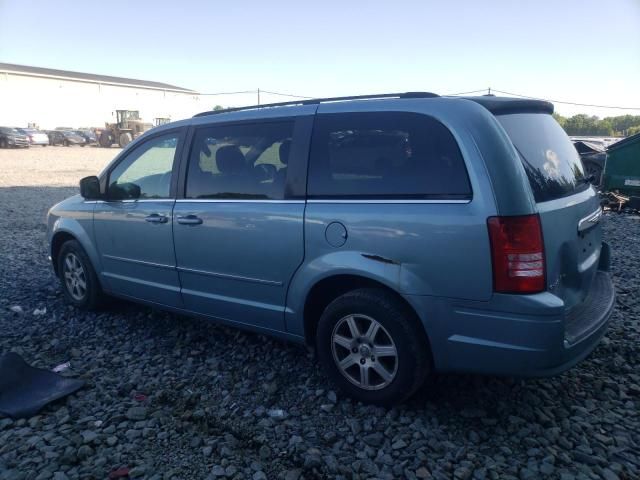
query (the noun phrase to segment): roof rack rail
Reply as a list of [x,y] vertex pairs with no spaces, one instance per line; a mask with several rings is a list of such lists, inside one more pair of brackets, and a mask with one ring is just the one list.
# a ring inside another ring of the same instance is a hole
[[235,107],[212,111],[207,111],[196,114],[193,118],[232,112],[257,109],[275,107],[299,105],[310,105],[331,102],[354,100],[393,98],[434,98],[440,96],[430,92],[404,92],[402,93],[372,94],[366,95],[318,98],[316,99],[305,99],[283,102],[255,105],[240,107]]

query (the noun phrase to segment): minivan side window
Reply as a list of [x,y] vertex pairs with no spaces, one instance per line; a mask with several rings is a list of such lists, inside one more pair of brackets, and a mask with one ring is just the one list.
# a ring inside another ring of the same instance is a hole
[[187,198],[196,199],[280,199],[284,198],[286,174],[294,125],[294,121],[277,121],[260,123],[210,126],[198,129],[194,137],[188,165],[185,194]]
[[308,184],[308,195],[312,198],[367,198],[470,199],[472,192],[466,168],[459,148],[451,132],[437,120],[425,115],[407,112],[361,112],[351,113],[320,114],[316,117],[311,149]]
[[123,159],[110,173],[108,184],[108,200],[143,199],[165,199],[170,197],[170,191],[172,170],[179,138],[179,133],[173,133],[152,138],[138,146]]

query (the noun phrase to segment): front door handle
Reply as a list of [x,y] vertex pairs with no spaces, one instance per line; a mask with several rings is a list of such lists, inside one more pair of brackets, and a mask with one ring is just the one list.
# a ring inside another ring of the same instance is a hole
[[160,223],[160,224],[168,222],[168,218],[169,217],[155,213],[145,217],[145,221],[152,223]]
[[176,221],[180,224],[187,225],[199,225],[203,223],[203,220],[195,215],[188,215],[184,216],[178,216]]

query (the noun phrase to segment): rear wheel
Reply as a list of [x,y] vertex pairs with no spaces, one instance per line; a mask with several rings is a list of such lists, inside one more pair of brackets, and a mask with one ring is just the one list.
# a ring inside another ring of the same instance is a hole
[[392,405],[403,401],[413,394],[422,383],[431,370],[427,338],[414,314],[395,296],[382,289],[365,288],[348,292],[331,302],[320,318],[316,340],[316,345],[319,359],[330,377],[346,394],[359,401],[382,405]]
[[0,139],[0,148],[8,148],[8,144],[6,139],[2,138],[4,139]]
[[92,310],[98,307],[102,299],[103,295],[95,272],[88,256],[80,244],[75,240],[69,240],[63,244],[60,251],[57,259],[58,265],[58,273],[64,294],[67,300],[72,304],[79,308],[86,310]]

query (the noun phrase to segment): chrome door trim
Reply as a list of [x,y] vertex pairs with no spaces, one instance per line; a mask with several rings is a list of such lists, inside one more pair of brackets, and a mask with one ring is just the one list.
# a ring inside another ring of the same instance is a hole
[[102,200],[85,200],[84,203],[89,204],[110,204],[133,203],[171,203],[175,202],[175,199],[128,199],[124,200],[112,200],[108,201]]
[[472,201],[469,199],[435,199],[431,200],[425,199],[311,199],[306,202],[317,204],[467,204]]
[[278,204],[283,203],[304,204],[306,200],[290,200],[284,199],[280,200],[264,199],[179,199],[175,201],[178,203],[274,203]]
[[578,225],[578,233],[582,233],[596,226],[599,222],[603,214],[603,211],[601,207],[598,207],[598,209],[590,214],[579,220]]
[[103,257],[108,259],[125,262],[142,265],[159,268],[170,269],[175,269],[175,265],[169,265],[157,263],[122,257],[112,255],[104,254]]
[[183,267],[177,267],[177,270],[181,272],[198,274],[220,278],[222,278],[261,284],[276,286],[282,286],[284,282],[241,276],[209,271],[194,269]]

